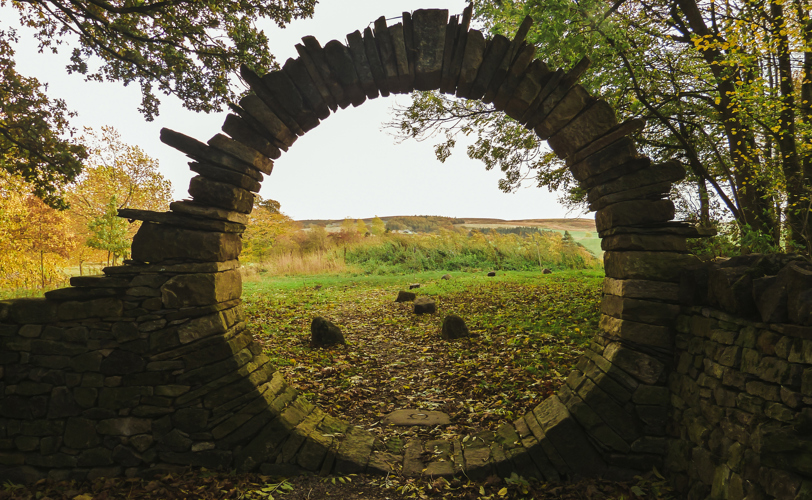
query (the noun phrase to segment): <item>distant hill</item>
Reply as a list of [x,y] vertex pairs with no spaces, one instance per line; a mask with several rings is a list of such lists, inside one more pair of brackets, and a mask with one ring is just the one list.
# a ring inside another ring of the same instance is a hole
[[[579,218],[551,219],[530,219],[508,220],[493,218],[451,218],[432,216],[428,217],[442,219],[449,219],[449,223],[458,226],[474,228],[505,227],[538,227],[544,229],[548,229],[564,231],[596,231],[595,219]],[[341,223],[343,219],[310,219],[297,221],[305,225],[316,225],[327,226]],[[380,218],[385,222],[394,219],[404,220],[402,219],[425,220],[427,216],[388,216]],[[370,223],[373,218],[363,218],[364,223]]]

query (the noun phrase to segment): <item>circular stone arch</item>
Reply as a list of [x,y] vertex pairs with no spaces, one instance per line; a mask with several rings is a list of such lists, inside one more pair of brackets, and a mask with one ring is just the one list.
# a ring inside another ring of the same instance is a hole
[[[273,474],[391,472],[413,475],[486,477],[494,473],[507,478],[512,472],[551,481],[578,476],[626,476],[661,465],[668,447],[665,439],[670,397],[665,383],[673,357],[674,322],[677,315],[679,270],[694,262],[684,238],[700,236],[695,227],[671,220],[676,212],[668,196],[672,183],[682,179],[686,171],[675,161],[657,165],[638,153],[629,136],[644,126],[640,119],[619,123],[610,104],[589,94],[577,81],[590,64],[587,57],[570,69],[552,69],[535,56],[535,47],[524,40],[532,21],[525,18],[512,40],[500,35],[487,39],[479,30],[469,29],[472,7],[450,18],[447,10],[417,10],[390,27],[383,16],[371,28],[347,34],[347,44],[334,40],[322,45],[313,37],[304,37],[296,59],[288,59],[282,69],[259,76],[244,66],[240,72],[253,91],[233,106],[219,133],[205,143],[168,129],[161,130],[161,140],[192,158],[191,200],[175,201],[165,213],[124,209],[120,216],[144,221],[133,241],[131,266],[139,273],[170,276],[161,287],[162,308],[201,312],[169,334],[151,339],[149,357],[155,362],[174,363],[171,380],[160,382],[170,413],[152,427],[160,448],[151,466],[202,465]],[[243,231],[263,177],[298,139],[336,111],[382,96],[415,90],[434,90],[492,104],[546,141],[587,191],[604,251],[605,277],[600,331],[558,392],[518,419],[470,440],[431,442],[433,461],[425,462],[427,442],[411,441],[400,454],[388,452],[372,434],[326,414],[289,387],[247,333],[239,304],[241,284],[237,268]]]

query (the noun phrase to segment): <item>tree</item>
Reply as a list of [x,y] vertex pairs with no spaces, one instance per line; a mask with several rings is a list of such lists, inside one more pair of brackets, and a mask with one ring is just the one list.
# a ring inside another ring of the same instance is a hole
[[10,44],[17,41],[15,30],[0,30],[0,169],[11,175],[18,176],[33,188],[33,192],[50,206],[56,208],[63,208],[67,206],[60,194],[65,186],[74,180],[81,170],[83,161],[87,156],[86,149],[73,138],[75,131],[69,124],[69,120],[74,114],[68,110],[63,100],[51,100],[44,92],[44,88],[36,79],[23,77],[15,71],[14,52]]
[[107,265],[109,266],[111,262],[111,255],[114,266],[117,257],[124,255],[130,250],[130,239],[128,236],[128,231],[127,222],[117,216],[118,203],[115,196],[112,196],[109,201],[106,207],[105,213],[101,216],[94,219],[88,224],[88,228],[91,234],[86,243],[89,247],[107,252]]
[[379,236],[386,232],[386,226],[383,220],[376,215],[371,222],[370,227],[370,231],[372,235]]
[[[682,214],[707,222],[712,218],[733,217],[741,227],[767,233],[778,242],[782,223],[795,245],[811,246],[807,221],[812,154],[810,101],[812,96],[812,25],[806,3],[749,0],[732,4],[683,0],[672,2],[616,2],[610,6],[597,0],[559,0],[541,3],[506,0],[496,3],[476,0],[475,13],[488,31],[509,36],[526,14],[536,20],[528,38],[554,67],[570,67],[586,53],[594,63],[581,82],[593,93],[605,98],[618,112],[620,119],[643,117],[649,124],[636,138],[641,150],[657,161],[676,157],[689,168],[689,176],[677,192],[685,195]],[[582,202],[583,196],[560,161],[542,150],[535,136],[488,104],[464,102],[434,93],[418,93],[393,124],[401,138],[425,139],[439,132],[446,140],[437,145],[436,154],[441,161],[448,157],[459,135],[475,134],[476,143],[468,148],[468,155],[506,173],[499,186],[508,192],[530,176],[542,185],[568,188],[567,201]]]
[[356,230],[359,234],[363,236],[367,234],[368,230],[367,226],[362,219],[358,219],[356,222]]
[[[159,112],[158,92],[179,98],[185,107],[194,111],[219,111],[240,93],[232,78],[241,64],[262,72],[278,66],[268,50],[268,38],[255,25],[255,19],[266,18],[282,27],[293,19],[312,16],[316,0],[252,0],[220,2],[147,0],[101,1],[12,0],[8,3],[19,13],[19,23],[34,30],[40,49],[55,52],[65,46],[72,48],[68,72],[83,74],[88,81],[119,81],[125,84],[138,83],[143,94],[139,110],[150,122]],[[68,125],[70,115],[62,101],[50,99],[36,80],[20,76],[14,69],[14,52],[10,44],[16,40],[15,30],[0,31],[0,71],[4,72],[0,96],[0,152],[9,157],[1,164],[7,171],[17,173],[34,185],[36,193],[53,206],[65,207],[59,193],[62,187],[79,173],[83,153],[81,145],[61,138],[72,131]],[[0,0],[0,6],[5,6],[8,0]]]
[[289,217],[279,212],[280,204],[273,200],[264,200],[256,195],[254,206],[247,229],[243,234],[243,255],[249,259],[254,259],[261,262],[271,253],[292,250],[292,245],[295,245],[291,237],[297,228],[295,222]]
[[[103,127],[98,133],[87,128],[82,139],[88,146],[88,166],[75,182],[67,188],[65,198],[70,204],[68,215],[73,224],[73,232],[87,244],[72,256],[79,266],[80,274],[83,274],[83,263],[92,257],[84,249],[107,251],[106,264],[127,252],[119,246],[121,242],[115,234],[123,227],[125,239],[129,242],[139,227],[139,223],[128,224],[122,220],[114,222],[110,219],[119,208],[131,208],[160,211],[167,210],[172,197],[171,183],[159,173],[159,163],[138,147],[125,144],[116,130],[111,127]],[[109,232],[100,239],[102,230]],[[111,211],[111,203],[115,204]]]
[[0,286],[4,288],[44,288],[61,283],[64,279],[62,271],[68,255],[76,245],[77,241],[72,232],[65,213],[47,206],[37,197],[33,195],[30,188],[22,178],[2,172],[0,176],[0,260]]
[[[132,208],[159,211],[167,210],[172,198],[172,184],[159,172],[159,162],[150,157],[139,147],[126,144],[122,141],[119,133],[112,127],[103,127],[99,133],[87,128],[82,139],[88,146],[89,155],[86,169],[69,189],[67,198],[70,203],[72,213],[86,223],[104,216],[108,212],[110,200],[115,199],[117,204],[116,208]],[[137,226],[128,231],[133,235]]]

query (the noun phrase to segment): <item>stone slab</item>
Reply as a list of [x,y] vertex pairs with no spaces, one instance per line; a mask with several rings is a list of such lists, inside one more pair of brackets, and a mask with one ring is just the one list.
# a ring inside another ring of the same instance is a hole
[[382,61],[378,50],[376,41],[371,28],[366,27],[363,34],[364,47],[367,59],[370,65],[370,69],[376,86],[383,97],[387,97],[390,93],[384,65]]
[[397,410],[387,415],[383,418],[382,423],[400,426],[424,426],[447,425],[451,423],[449,415],[443,412],[417,409],[404,409]]
[[148,222],[144,222],[132,240],[132,258],[137,261],[151,263],[156,263],[169,260],[179,259],[196,261],[223,262],[237,259],[243,246],[239,234],[212,232],[184,229],[176,227]]
[[669,252],[635,252],[631,251],[617,252],[613,251],[604,253],[604,269],[607,277],[618,279],[635,279],[679,283],[681,270],[689,266],[699,264],[699,260],[696,256],[688,254],[681,254]]
[[295,47],[300,59],[304,65],[306,70],[322,98],[330,110],[335,111],[339,108],[333,96],[306,48],[301,44],[296,44]]
[[248,214],[252,212],[254,201],[254,195],[249,191],[230,184],[211,180],[198,174],[191,179],[188,192],[196,202],[232,211]]
[[[596,113],[601,116],[606,114],[606,106],[599,106],[597,101],[580,85],[576,85],[567,91],[547,114],[534,128],[535,133],[543,140],[547,140],[551,147],[561,158],[566,158],[567,154],[572,148],[567,145],[570,138],[577,140],[579,130],[577,125],[573,126],[566,135],[558,135],[559,131],[564,132],[565,126],[581,114],[586,114],[587,118],[592,114],[588,112],[598,106]],[[547,102],[557,97],[558,94],[554,93],[541,103],[541,111],[546,110]],[[609,111],[614,115],[613,111],[610,106]],[[603,116],[601,123],[605,120]]]
[[280,149],[287,150],[297,139],[296,135],[276,114],[260,97],[255,94],[250,94],[239,101],[241,108],[264,128],[268,138]]
[[401,93],[400,82],[398,78],[397,63],[393,41],[384,16],[382,16],[374,21],[374,35],[381,63],[384,71],[386,87],[390,93]]
[[565,158],[573,154],[578,150],[587,145],[613,128],[618,123],[613,107],[603,100],[598,100],[565,125],[556,131],[548,140],[550,147],[561,157]]
[[414,34],[414,43],[416,52],[415,65],[414,88],[418,90],[435,90],[440,88],[442,78],[443,58],[445,49],[446,33],[446,28],[448,21],[448,9],[418,9],[412,15]]
[[487,90],[498,68],[510,47],[510,42],[506,37],[497,34],[491,39],[485,52],[476,77],[469,92],[468,98],[473,99],[481,99]]
[[320,90],[314,81],[308,69],[306,64],[302,58],[293,59],[289,58],[283,66],[283,70],[294,85],[308,108],[312,110],[317,119],[323,120],[330,116],[331,111]]
[[355,69],[355,64],[349,48],[337,40],[332,40],[323,47],[324,54],[333,76],[342,87],[346,98],[356,107],[366,101],[366,94],[364,90],[361,86],[361,82]]
[[305,133],[299,124],[294,118],[285,108],[279,100],[283,98],[281,94],[278,98],[275,91],[268,87],[262,77],[243,64],[240,68],[240,72],[241,76],[251,89],[260,99],[287,128],[291,132],[299,137]]
[[618,226],[631,226],[648,223],[667,222],[675,216],[675,208],[672,200],[658,200],[654,201],[642,200],[616,203],[598,211],[595,216],[596,227],[599,232]]
[[[199,141],[183,134],[167,128],[162,128],[160,132],[160,137],[161,141],[195,159],[202,161],[207,161],[226,169],[248,176],[257,181],[261,181],[263,177],[258,167],[247,163],[229,154],[223,152]],[[264,164],[261,165],[265,168]]]
[[458,81],[456,91],[456,96],[462,98],[471,98],[471,89],[477,75],[479,68],[482,63],[486,48],[486,42],[483,34],[478,30],[470,30],[467,34],[464,52]]
[[[271,159],[278,159],[281,155],[280,148],[274,144],[265,136],[264,127],[252,117],[250,122],[242,117],[235,114],[228,114],[221,128],[221,130],[236,140],[256,150]],[[240,110],[246,114],[244,110]]]
[[290,78],[287,73],[281,70],[269,72],[262,77],[262,81],[273,96],[280,107],[298,126],[304,133],[318,126],[319,120],[316,116],[314,111],[307,104],[295,85]]
[[505,113],[518,121],[522,121],[522,119],[530,108],[546,82],[553,75],[544,61],[536,59],[530,65],[505,105]]
[[236,140],[230,138],[222,134],[218,134],[208,140],[208,145],[214,148],[224,152],[254,167],[265,175],[270,175],[273,169],[273,161],[255,149],[248,146]]
[[[462,19],[460,20],[454,45],[454,51],[450,63],[450,67],[447,74],[447,81],[441,80],[441,86],[440,91],[447,94],[454,94],[456,89],[459,78],[468,37],[468,32],[472,15],[473,6],[470,3],[463,11]],[[446,74],[445,65],[443,71],[444,77]]]
[[356,73],[359,79],[359,83],[367,98],[372,99],[377,98],[379,94],[367,55],[363,38],[359,30],[347,35],[348,44],[355,68]]
[[413,89],[414,76],[410,71],[410,59],[407,51],[404,31],[402,23],[397,23],[388,27],[393,46],[398,74],[398,85],[399,93],[410,93]]
[[241,213],[195,203],[190,200],[183,200],[170,203],[170,209],[172,212],[206,218],[220,220],[242,225],[248,224],[249,220],[247,215]]

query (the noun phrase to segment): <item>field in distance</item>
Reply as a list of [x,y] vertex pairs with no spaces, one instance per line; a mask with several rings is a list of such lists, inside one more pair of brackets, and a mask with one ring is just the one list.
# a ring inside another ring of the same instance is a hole
[[[389,225],[394,221],[407,226],[419,226],[426,221],[436,222],[442,225],[472,229],[486,230],[490,229],[499,230],[506,230],[518,228],[531,228],[554,231],[560,233],[569,232],[575,241],[581,244],[598,257],[602,257],[602,253],[594,219],[590,218],[527,219],[508,220],[493,218],[456,218],[436,216],[389,216],[379,218]],[[332,220],[304,220],[298,221],[305,227],[312,225],[324,226],[328,232],[339,232],[344,219],[334,219]],[[372,223],[373,218],[361,219],[367,225]]]

